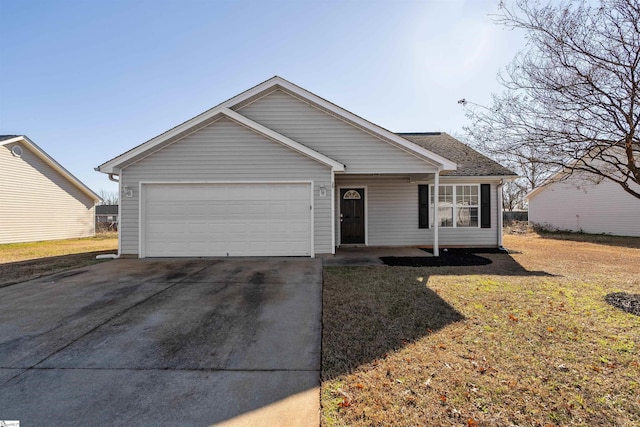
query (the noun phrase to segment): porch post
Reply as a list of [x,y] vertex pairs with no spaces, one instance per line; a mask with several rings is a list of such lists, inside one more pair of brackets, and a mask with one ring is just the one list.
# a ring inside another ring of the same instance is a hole
[[433,241],[433,255],[439,257],[438,229],[439,231],[439,175],[440,169],[439,167],[436,173],[435,173],[433,197],[434,199],[434,229],[433,234],[434,238]]

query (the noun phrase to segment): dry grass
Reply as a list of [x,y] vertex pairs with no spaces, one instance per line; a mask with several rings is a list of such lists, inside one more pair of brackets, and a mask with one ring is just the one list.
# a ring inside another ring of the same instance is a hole
[[604,295],[617,291],[640,293],[640,239],[554,234],[505,236],[505,246],[521,254],[481,254],[494,262],[488,266],[433,268],[385,267],[337,267],[325,269],[322,392],[323,422],[324,426],[429,425],[484,426],[636,426],[640,424],[640,317],[619,310],[604,302]]
[[116,233],[101,233],[91,238],[9,244],[0,245],[0,287],[24,281],[70,269],[92,264],[98,262],[94,256],[103,253],[114,253],[117,249],[118,242]]

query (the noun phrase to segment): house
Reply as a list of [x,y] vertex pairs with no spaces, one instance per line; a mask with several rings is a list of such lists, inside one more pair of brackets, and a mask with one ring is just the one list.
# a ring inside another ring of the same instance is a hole
[[286,80],[276,76],[236,96],[99,166],[95,169],[120,181],[120,255],[143,257],[211,256],[311,256],[334,253],[338,246],[406,246],[433,247],[436,254],[440,246],[501,247],[502,208],[500,187],[504,180],[514,178],[513,173],[444,133],[395,134],[344,109]]
[[556,174],[543,185],[531,191],[527,196],[529,204],[529,223],[551,230],[555,230],[640,237],[640,200],[626,192],[615,182],[600,177],[590,176],[583,172],[574,172],[571,176],[561,172]]
[[22,135],[1,135],[0,140],[0,244],[73,238],[93,236],[95,232],[94,219],[94,206],[101,198],[64,168],[27,137]]
[[95,207],[96,218],[96,228],[100,229],[111,230],[117,230],[118,222],[118,205],[99,205]]

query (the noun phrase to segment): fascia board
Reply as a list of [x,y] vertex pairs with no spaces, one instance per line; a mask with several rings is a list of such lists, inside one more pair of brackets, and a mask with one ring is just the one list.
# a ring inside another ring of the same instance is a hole
[[438,165],[442,166],[442,170],[457,170],[457,164],[447,159],[421,147],[352,113],[296,85],[280,77],[276,76],[249,90],[239,95],[224,102],[222,106],[230,108],[239,103],[275,86],[280,86],[289,91],[297,95],[330,111],[335,114],[355,123],[373,133],[379,135],[396,143],[409,151],[416,153],[433,161]]
[[219,106],[211,109],[167,131],[132,149],[97,167],[96,170],[103,173],[116,173],[115,170],[119,170],[124,163],[135,157],[153,149],[160,144],[201,123],[217,115],[222,113],[223,107]]
[[445,179],[449,181],[467,181],[471,180],[492,181],[510,180],[514,180],[518,178],[518,176],[506,175],[468,175],[462,176],[458,175],[454,176],[449,176],[444,174],[440,176],[441,180]]
[[[446,175],[440,175],[440,183],[465,183],[469,182],[486,183],[498,183],[501,181],[511,180],[515,180],[518,176],[512,176],[508,175],[504,176],[490,175],[481,175],[475,176],[471,175],[467,176],[450,176]],[[423,179],[421,180],[416,180],[413,182],[431,182],[430,179]]]
[[102,201],[102,198],[99,196],[72,174],[26,136],[18,136],[10,139],[1,141],[2,145],[5,145],[15,143],[21,143],[27,146],[29,150],[35,154],[39,158],[70,182],[73,184],[85,194],[91,198],[96,202]]

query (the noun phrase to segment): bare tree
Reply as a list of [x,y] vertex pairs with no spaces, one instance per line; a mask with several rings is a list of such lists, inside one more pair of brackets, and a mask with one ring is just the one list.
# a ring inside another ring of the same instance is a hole
[[517,209],[524,209],[526,206],[525,197],[529,190],[525,180],[516,180],[514,181],[509,181],[504,184],[502,188],[503,199],[503,209],[510,211]]
[[114,191],[109,191],[102,189],[98,191],[98,194],[103,201],[100,203],[103,205],[114,205],[118,204],[118,193]]
[[597,8],[584,1],[574,0],[545,4],[530,0],[515,0],[508,5],[503,4],[495,20],[507,28],[525,30],[528,45],[497,78],[505,90],[492,96],[492,105],[487,108],[462,100],[472,124],[465,128],[478,148],[494,156],[527,178],[529,189],[535,188],[554,171],[564,171],[566,177],[578,171],[582,175],[605,178],[617,183],[629,194],[640,199],[640,141],[638,135],[640,113],[640,0],[601,0]]

